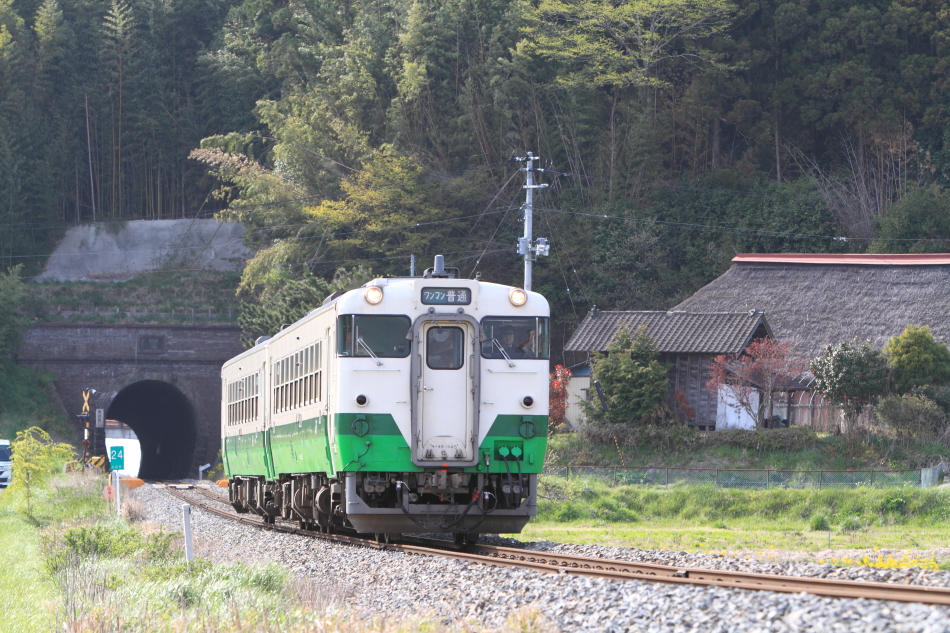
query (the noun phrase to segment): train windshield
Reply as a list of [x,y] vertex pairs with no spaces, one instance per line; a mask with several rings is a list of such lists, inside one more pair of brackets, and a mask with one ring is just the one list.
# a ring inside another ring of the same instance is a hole
[[375,357],[404,358],[410,354],[410,339],[406,338],[411,326],[410,317],[398,315],[377,316],[373,315],[343,315],[338,318],[338,355],[349,357]]
[[2,445],[4,446],[0,446],[0,462],[9,462],[11,455],[10,446],[6,445]]
[[544,317],[486,317],[481,321],[482,339],[482,357],[496,359],[511,358],[525,358],[548,359],[550,354],[549,319]]

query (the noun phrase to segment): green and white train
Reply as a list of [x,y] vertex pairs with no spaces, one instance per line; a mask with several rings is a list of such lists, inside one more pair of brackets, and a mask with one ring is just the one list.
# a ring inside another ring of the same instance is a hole
[[536,512],[536,486],[546,450],[548,414],[549,308],[544,296],[517,288],[475,280],[459,279],[456,269],[445,269],[439,255],[434,266],[421,277],[375,279],[359,289],[332,295],[305,317],[223,365],[222,434],[230,503],[240,512],[253,512],[271,522],[277,517],[300,522],[302,527],[329,532],[347,530],[366,534],[453,533],[458,543],[472,542],[479,533],[518,533]]

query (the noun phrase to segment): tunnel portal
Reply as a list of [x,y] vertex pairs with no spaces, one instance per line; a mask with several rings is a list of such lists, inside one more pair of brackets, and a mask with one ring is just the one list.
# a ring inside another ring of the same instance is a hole
[[125,387],[117,393],[106,411],[106,417],[125,423],[134,431],[140,441],[141,451],[141,461],[139,476],[144,479],[180,479],[188,476],[194,459],[198,437],[197,420],[195,408],[185,395],[175,386],[159,380],[140,380]]

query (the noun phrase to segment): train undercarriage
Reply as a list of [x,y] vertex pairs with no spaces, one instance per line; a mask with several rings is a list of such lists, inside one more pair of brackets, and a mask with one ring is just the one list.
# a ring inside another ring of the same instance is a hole
[[475,542],[479,533],[518,533],[536,512],[536,474],[499,474],[435,471],[409,473],[375,472],[341,472],[332,477],[324,473],[283,474],[278,481],[267,481],[264,477],[238,476],[229,481],[229,501],[237,512],[257,514],[271,524],[277,517],[298,522],[302,528],[327,532],[353,532],[361,534],[391,535],[410,533],[453,533],[457,543]]

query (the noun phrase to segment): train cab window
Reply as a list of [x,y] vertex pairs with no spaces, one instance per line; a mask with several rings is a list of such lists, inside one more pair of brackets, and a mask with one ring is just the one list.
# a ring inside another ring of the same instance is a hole
[[429,368],[434,369],[456,370],[462,368],[464,361],[464,334],[461,328],[453,327],[435,327],[428,330],[426,334],[426,363]]
[[346,357],[368,357],[372,356],[392,358],[404,358],[410,354],[410,340],[406,337],[412,325],[408,316],[390,315],[383,316],[373,315],[343,315],[338,318],[338,355]]
[[492,359],[516,358],[549,359],[550,352],[549,319],[545,317],[486,317],[481,322],[482,338],[481,349],[482,357]]

